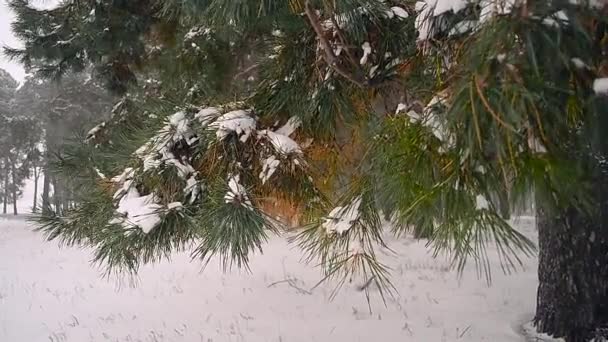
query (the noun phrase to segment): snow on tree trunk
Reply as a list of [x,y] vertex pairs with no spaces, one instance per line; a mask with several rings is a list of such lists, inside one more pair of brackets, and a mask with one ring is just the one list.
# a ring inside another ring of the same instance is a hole
[[602,203],[600,219],[588,215],[574,208],[569,208],[557,213],[553,212],[542,200],[537,202],[537,220],[539,240],[539,267],[538,271],[539,283],[537,295],[537,306],[534,321],[538,331],[557,337],[562,337],[568,342],[585,342],[597,337],[596,341],[605,341],[598,336],[606,333],[604,328],[608,322],[608,230],[606,224],[608,215],[606,197]]

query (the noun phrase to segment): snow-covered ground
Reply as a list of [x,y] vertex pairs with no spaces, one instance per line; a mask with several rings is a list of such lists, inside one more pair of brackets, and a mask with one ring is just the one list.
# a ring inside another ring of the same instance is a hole
[[[373,292],[371,314],[363,294],[357,290],[358,283],[348,284],[332,302],[329,298],[333,287],[329,284],[311,289],[321,277],[318,268],[300,263],[301,252],[278,237],[272,238],[264,250],[264,254],[253,256],[250,273],[235,271],[223,275],[217,264],[211,264],[201,273],[200,263],[190,261],[189,255],[177,254],[172,261],[142,268],[137,287],[121,284],[117,280],[100,278],[100,271],[89,266],[90,251],[74,248],[59,248],[55,242],[44,242],[41,235],[31,231],[31,226],[23,220],[0,218],[0,341],[12,342],[161,341],[215,341],[286,341],[386,341],[415,342],[454,341],[525,341],[520,334],[522,324],[531,318],[534,308],[536,285],[536,260],[527,258],[525,270],[509,275],[502,275],[497,258],[493,255],[493,284],[489,286],[477,277],[473,266],[467,268],[460,280],[454,272],[449,271],[445,260],[432,258],[423,243],[409,239],[395,241],[390,245],[398,254],[384,256],[393,268],[393,280],[399,292],[397,298],[388,298],[386,308],[377,294]],[[534,220],[523,217],[517,224],[523,232],[535,239]]]

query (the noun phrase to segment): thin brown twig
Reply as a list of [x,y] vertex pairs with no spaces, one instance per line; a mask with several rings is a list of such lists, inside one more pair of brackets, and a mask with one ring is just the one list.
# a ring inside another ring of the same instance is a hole
[[325,34],[315,10],[310,3],[310,0],[305,1],[305,13],[308,18],[310,23],[318,38],[322,49],[324,53],[323,55],[326,62],[333,70],[351,82],[362,88],[368,87],[369,83],[367,79],[360,75],[355,75],[342,67],[331,46],[325,35]]
[[476,87],[477,92],[482,102],[486,108],[498,123],[502,124],[505,127],[515,132],[517,131],[509,124],[502,120],[498,114],[493,110],[482,91],[480,82],[476,75],[474,75],[473,78],[474,83]]
[[260,63],[256,63],[252,65],[243,70],[236,74],[233,78],[238,78],[242,76],[246,75],[251,72],[260,67]]
[[475,101],[474,103],[473,90],[471,86],[469,89],[470,100],[471,104],[471,109],[473,116],[473,120],[476,134],[478,143],[479,145],[480,151],[483,152],[483,145],[481,136],[481,132],[478,120],[478,116],[477,115]]
[[360,68],[360,66],[350,51],[349,47],[346,40],[345,36],[339,26],[336,20],[332,8],[332,14],[330,15],[330,19],[332,23],[341,42],[343,50],[345,51],[347,55],[349,60],[354,67],[359,68]]

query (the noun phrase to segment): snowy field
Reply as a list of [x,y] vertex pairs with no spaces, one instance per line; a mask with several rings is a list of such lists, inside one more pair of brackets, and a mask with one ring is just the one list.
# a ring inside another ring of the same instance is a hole
[[[248,341],[333,341],[401,341],[433,342],[438,341],[524,341],[520,326],[531,318],[534,310],[536,286],[536,260],[526,259],[526,269],[511,275],[502,275],[497,258],[493,254],[494,276],[492,287],[477,278],[474,267],[468,268],[460,281],[454,272],[448,270],[446,261],[432,258],[422,243],[412,240],[393,241],[391,246],[398,254],[383,256],[393,268],[393,280],[400,294],[395,298],[389,298],[385,307],[375,291],[370,315],[364,295],[357,290],[358,283],[348,284],[332,302],[329,298],[333,288],[330,284],[312,289],[321,276],[318,269],[299,262],[301,253],[280,238],[272,238],[262,254],[252,258],[252,274],[235,271],[224,275],[214,263],[202,272],[199,263],[190,261],[188,255],[175,255],[172,261],[142,268],[137,287],[121,285],[116,279],[100,279],[100,272],[89,265],[90,251],[73,248],[59,248],[55,242],[43,242],[42,236],[31,231],[31,226],[23,220],[0,218],[0,341],[4,342],[167,341]],[[534,221],[523,217],[517,224],[523,232],[534,238]]]

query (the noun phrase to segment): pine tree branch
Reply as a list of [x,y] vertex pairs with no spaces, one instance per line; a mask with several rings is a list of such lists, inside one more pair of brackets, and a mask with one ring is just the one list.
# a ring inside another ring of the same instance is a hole
[[338,25],[338,24],[335,18],[334,13],[329,17],[335,29],[349,60],[353,66],[359,68],[359,65],[354,57],[351,52],[348,46],[347,45],[347,41],[344,34]]
[[343,77],[360,87],[365,88],[369,86],[369,80],[360,74],[354,74],[344,68],[340,63],[324,33],[325,34],[315,10],[310,3],[310,0],[307,0],[305,4],[305,13],[318,38],[324,53],[324,58],[327,64],[335,71]]

